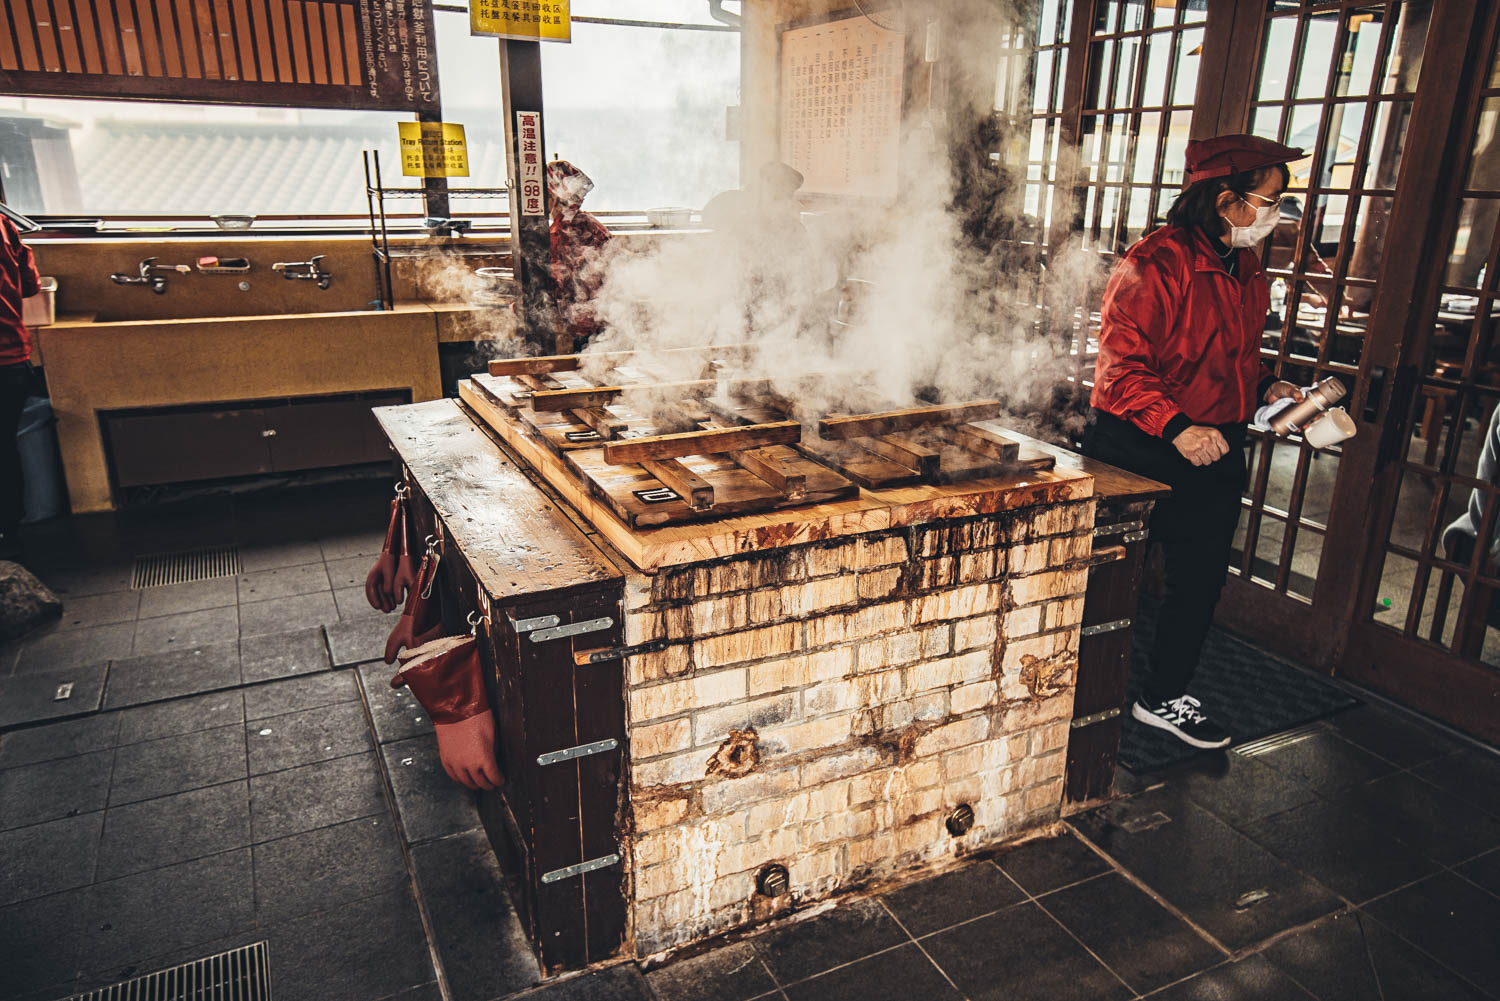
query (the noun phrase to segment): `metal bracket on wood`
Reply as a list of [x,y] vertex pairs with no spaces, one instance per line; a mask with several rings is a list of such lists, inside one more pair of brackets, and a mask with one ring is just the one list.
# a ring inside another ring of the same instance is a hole
[[1145,527],[1143,521],[1125,521],[1110,524],[1094,526],[1094,535],[1099,536],[1136,531]]
[[569,637],[610,628],[615,623],[611,617],[602,617],[564,625],[554,625],[548,628],[541,628],[531,633],[530,638],[532,642],[543,642],[554,639]]
[[519,634],[558,626],[562,622],[558,615],[544,615],[528,618],[510,620],[513,630]]
[[619,747],[618,739],[611,738],[538,755],[537,761],[538,765],[545,766],[609,751]]
[[1130,532],[1122,536],[1122,540],[1128,543],[1146,540],[1149,536],[1149,530],[1142,529],[1137,531]]
[[1128,618],[1111,621],[1083,627],[1080,634],[1082,638],[1126,629],[1132,625],[1132,619]]
[[1073,719],[1070,724],[1071,728],[1080,728],[1117,717],[1121,714],[1121,709],[1117,707]]
[[549,884],[614,865],[621,861],[621,856],[617,853],[613,853],[601,857],[545,873],[541,877],[541,883]]

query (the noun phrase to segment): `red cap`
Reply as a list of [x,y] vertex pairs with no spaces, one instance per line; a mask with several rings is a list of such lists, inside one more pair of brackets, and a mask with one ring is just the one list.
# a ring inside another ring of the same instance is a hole
[[1187,144],[1186,157],[1189,183],[1296,161],[1306,156],[1304,149],[1289,147],[1268,139],[1246,134],[1231,134],[1204,140],[1193,140]]

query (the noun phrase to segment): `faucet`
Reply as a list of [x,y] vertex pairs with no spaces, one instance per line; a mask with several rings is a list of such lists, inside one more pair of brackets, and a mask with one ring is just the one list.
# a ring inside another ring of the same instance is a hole
[[322,270],[321,263],[324,255],[317,255],[304,262],[277,262],[272,264],[272,271],[281,272],[287,280],[298,279],[316,281],[319,288],[325,290],[329,288],[333,276],[331,272]]
[[150,257],[139,263],[138,275],[118,273],[111,274],[110,279],[118,285],[149,285],[155,294],[165,294],[167,279],[164,275],[152,274],[157,270],[167,270],[187,274],[191,269],[184,265],[168,266],[156,265],[157,257]]

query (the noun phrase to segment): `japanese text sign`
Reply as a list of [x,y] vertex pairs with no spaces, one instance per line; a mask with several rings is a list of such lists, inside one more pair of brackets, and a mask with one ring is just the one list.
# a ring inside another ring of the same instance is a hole
[[521,40],[571,42],[571,28],[569,0],[470,0],[470,20],[471,34]]
[[545,216],[544,183],[544,173],[541,113],[534,111],[517,111],[515,146],[517,158],[517,174],[521,216]]
[[451,123],[402,122],[398,125],[403,176],[426,177],[468,177],[469,173],[464,125]]

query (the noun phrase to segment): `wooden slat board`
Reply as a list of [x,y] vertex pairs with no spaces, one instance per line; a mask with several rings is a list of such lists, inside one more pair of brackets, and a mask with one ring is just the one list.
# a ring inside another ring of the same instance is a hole
[[609,560],[550,503],[520,468],[496,450],[454,400],[436,401],[374,410],[378,422],[449,529],[491,597],[544,594],[617,579],[622,575]]
[[812,543],[944,518],[987,513],[1088,498],[1093,494],[1093,478],[1087,473],[1061,465],[1055,470],[1015,474],[1002,478],[941,486],[921,484],[878,491],[861,491],[848,498],[825,503],[801,504],[771,511],[644,529],[634,528],[588,490],[564,466],[561,459],[519,428],[497,404],[470,380],[459,383],[460,399],[511,449],[544,480],[625,559],[642,571],[653,572],[661,567],[689,564],[772,548]]
[[[651,503],[636,492],[658,490],[664,485],[637,464],[612,465],[604,460],[603,440],[569,441],[566,435],[592,430],[570,411],[538,413],[525,407],[525,400],[517,400],[518,384],[508,377],[479,374],[470,379],[473,389],[499,411],[492,417],[481,414],[486,423],[508,440],[519,429],[534,443],[557,458],[563,470],[627,526],[641,528],[696,521],[800,505],[826,503],[858,494],[858,484],[835,470],[807,458],[788,446],[777,445],[755,450],[790,475],[803,477],[806,488],[805,496],[791,497],[738,464],[729,455],[685,456],[679,459],[690,472],[704,479],[713,488],[714,504],[709,511],[696,511],[682,499]],[[620,404],[607,408],[610,414],[629,423],[633,431],[656,432],[650,421]],[[701,420],[710,416],[707,411],[690,415]],[[572,373],[553,373],[553,377],[564,380]]]

